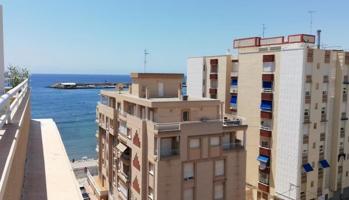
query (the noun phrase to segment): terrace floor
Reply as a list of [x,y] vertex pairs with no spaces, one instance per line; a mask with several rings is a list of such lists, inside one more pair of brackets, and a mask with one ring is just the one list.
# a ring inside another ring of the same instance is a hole
[[58,130],[55,123],[52,119],[35,119],[31,121],[31,126],[30,130],[25,173],[24,184],[22,192],[22,199],[25,200],[72,200],[82,199],[81,193],[76,179]]

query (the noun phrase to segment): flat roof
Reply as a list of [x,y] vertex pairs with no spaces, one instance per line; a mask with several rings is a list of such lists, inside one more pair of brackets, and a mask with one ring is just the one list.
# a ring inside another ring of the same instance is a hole
[[26,164],[24,186],[23,185],[22,195],[23,199],[30,200],[44,199],[57,200],[81,200],[82,198],[78,183],[76,179],[64,146],[57,127],[55,123],[52,119],[33,119],[31,123],[27,153],[27,160]]
[[174,78],[183,79],[184,75],[185,74],[179,73],[131,73],[131,78],[162,78],[166,79],[169,78]]

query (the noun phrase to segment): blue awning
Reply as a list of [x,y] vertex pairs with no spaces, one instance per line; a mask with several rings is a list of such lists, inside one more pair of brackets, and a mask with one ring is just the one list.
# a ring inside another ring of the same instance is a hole
[[230,103],[235,104],[237,103],[237,96],[231,96],[231,100]]
[[305,171],[305,172],[309,172],[313,171],[313,167],[308,163],[307,163],[303,165],[303,167]]
[[323,160],[319,161],[319,162],[322,168],[326,168],[330,167],[330,166],[327,160]]
[[264,163],[268,163],[269,159],[269,157],[260,155],[261,156],[258,156],[257,160]]
[[264,81],[263,82],[263,88],[266,89],[272,89],[272,82]]
[[231,85],[237,86],[238,82],[238,80],[237,79],[233,79],[232,81],[231,79]]
[[261,107],[259,107],[263,110],[266,110],[271,111],[272,109],[272,103],[273,102],[269,101],[262,100]]

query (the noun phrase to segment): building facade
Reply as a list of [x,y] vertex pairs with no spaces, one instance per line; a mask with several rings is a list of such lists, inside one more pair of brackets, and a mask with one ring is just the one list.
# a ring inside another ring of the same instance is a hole
[[[231,86],[237,85],[236,95],[233,91],[229,94],[226,103],[236,107],[237,114],[244,117],[249,127],[247,138],[247,197],[251,199],[336,199],[347,197],[348,193],[349,169],[349,162],[346,156],[349,151],[349,139],[347,117],[347,94],[349,54],[343,51],[319,49],[315,45],[315,36],[301,34],[284,37],[262,38],[258,37],[238,39],[234,41],[234,47],[238,52],[238,60],[231,63],[237,63],[237,73],[231,76],[237,83],[232,82]],[[188,79],[191,75],[193,66],[188,61]],[[188,82],[188,95],[193,95],[191,86]],[[225,86],[218,84],[218,89]]]
[[96,194],[101,194],[99,199],[166,199],[171,200],[208,199],[245,199],[245,134],[247,126],[243,124],[243,120],[238,118],[224,120],[222,103],[218,100],[206,98],[199,98],[183,96],[181,90],[182,74],[131,73],[132,83],[128,91],[101,91],[101,101],[97,107],[97,119],[99,126],[97,134],[98,139],[99,175],[91,178],[90,182],[98,183],[94,189]]

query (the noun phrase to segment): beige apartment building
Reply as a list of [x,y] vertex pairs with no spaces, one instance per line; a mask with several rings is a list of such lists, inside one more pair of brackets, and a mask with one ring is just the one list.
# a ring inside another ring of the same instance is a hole
[[89,181],[100,199],[113,199],[186,200],[194,199],[201,200],[245,199],[245,157],[246,127],[243,120],[237,117],[228,119],[223,117],[224,112],[221,101],[209,98],[186,96],[182,95],[181,86],[184,75],[180,74],[131,73],[132,83],[128,91],[107,90],[101,91],[101,100],[97,107],[97,115],[98,129],[97,134],[98,142],[99,172],[98,176],[90,176]]
[[[205,80],[197,74],[211,75],[218,67],[218,80],[220,76],[229,80],[224,72],[231,73],[231,86],[220,82],[215,86],[222,94],[231,89],[225,104],[231,104],[232,110],[228,110],[227,115],[234,111],[245,118],[249,128],[246,145],[247,153],[246,175],[247,189],[247,198],[252,199],[342,199],[349,198],[349,163],[348,159],[349,147],[347,90],[348,85],[349,53],[339,50],[328,50],[318,48],[315,44],[315,35],[298,34],[285,37],[262,38],[258,37],[238,39],[234,41],[234,47],[238,52],[237,60],[231,59],[231,64],[226,64],[221,61],[230,56],[188,58],[188,95],[197,97],[207,95],[207,89],[198,87]],[[207,64],[201,64],[198,60],[202,61]]]

